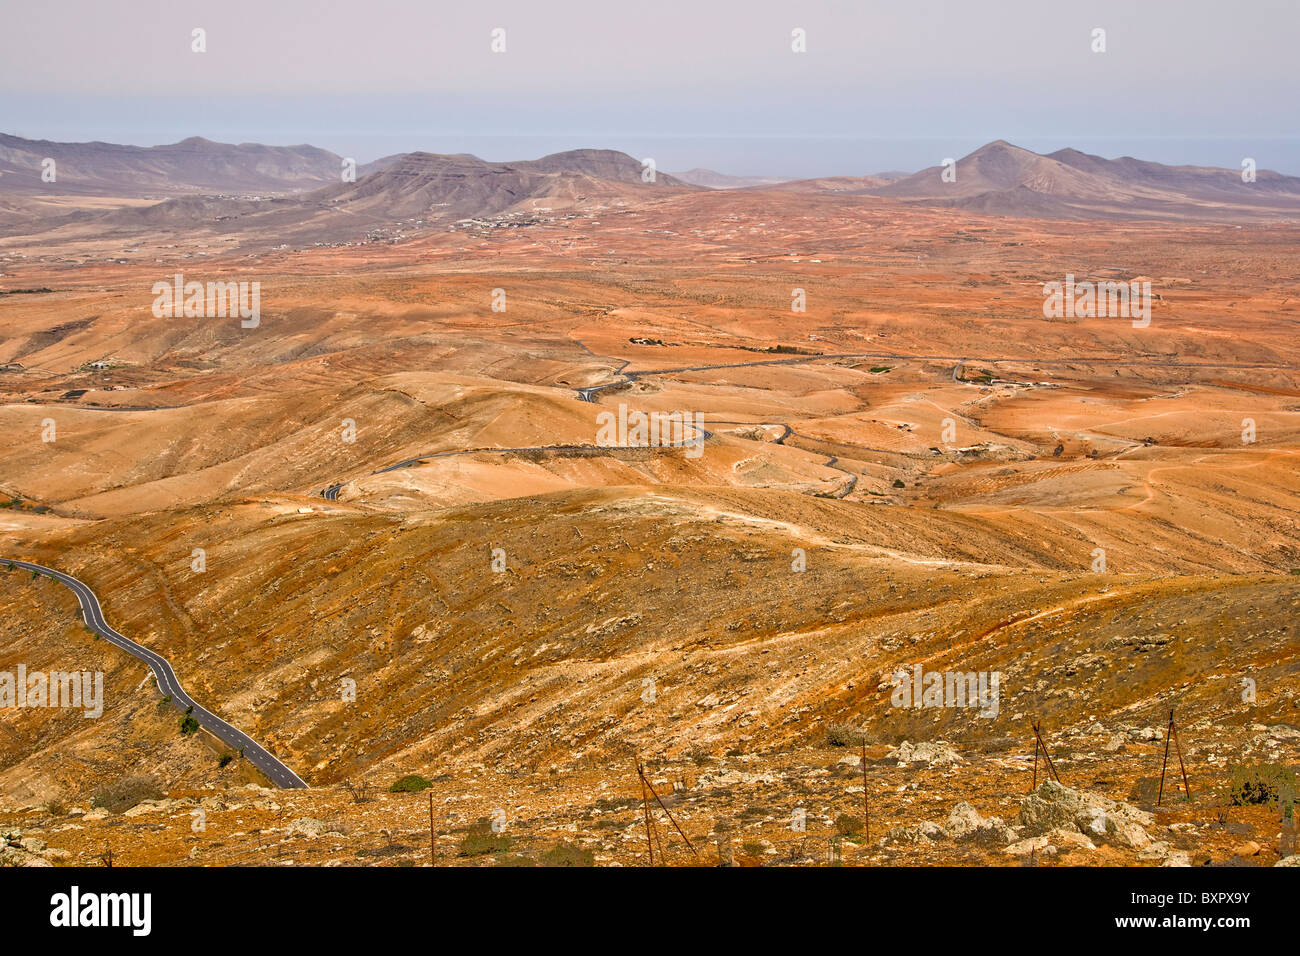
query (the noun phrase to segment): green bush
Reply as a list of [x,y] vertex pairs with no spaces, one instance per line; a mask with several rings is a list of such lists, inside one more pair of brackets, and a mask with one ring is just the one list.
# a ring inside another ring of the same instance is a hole
[[219,757],[218,764],[218,768],[223,768],[230,764],[234,759],[234,755],[230,753],[224,753]]
[[396,793],[409,793],[420,792],[431,787],[432,783],[421,775],[413,774],[402,777],[389,788],[389,792]]
[[900,479],[895,479],[893,483],[892,482],[892,487],[896,489],[901,489],[905,487],[905,483]]
[[197,732],[200,728],[198,721],[193,717],[187,713],[180,721],[180,731],[182,735],[189,735]]
[[591,867],[595,865],[594,852],[561,840],[559,844],[544,853],[541,858],[542,865],[548,867]]
[[1297,774],[1282,763],[1235,764],[1231,769],[1230,798],[1233,805],[1242,806],[1257,804],[1275,804],[1283,794],[1287,794],[1293,802],[1297,788]]

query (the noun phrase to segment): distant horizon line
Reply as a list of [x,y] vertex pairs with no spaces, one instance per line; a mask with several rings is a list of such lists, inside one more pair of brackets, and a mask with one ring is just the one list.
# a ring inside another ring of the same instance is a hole
[[[1072,143],[1079,141],[1126,143],[1235,143],[1246,137],[1216,135],[1197,137],[1163,135],[1133,136],[1083,136],[1072,142],[1056,136],[998,136],[983,141],[977,137],[884,135],[864,136],[807,134],[669,133],[634,134],[622,133],[474,133],[462,131],[438,134],[438,138],[458,138],[471,141],[551,141],[589,136],[607,140],[618,137],[681,142],[749,142],[765,141],[789,144],[824,142],[909,144],[946,143],[965,150],[961,159],[998,142],[1045,157],[1068,148],[1110,161],[1129,159],[1174,167],[1181,166],[1230,170],[1236,166],[1185,158],[1178,161],[1145,158],[1129,151],[1109,156]],[[546,148],[531,157],[488,158],[473,151],[476,147],[461,149],[417,146],[377,152],[365,159],[319,143],[343,134],[332,130],[315,142],[308,139],[292,143],[234,137],[214,132],[215,137],[199,133],[153,142],[128,142],[123,139],[61,139],[0,130],[0,134],[31,142],[67,146],[93,144],[147,150],[179,145],[194,139],[220,146],[318,149],[342,158],[354,158],[358,165],[407,154],[466,155],[487,163],[521,162],[579,150],[611,150],[636,159],[638,149],[611,145],[571,145],[560,148]],[[734,171],[733,167],[703,159],[690,163],[658,164],[669,175],[699,171],[737,179],[768,179],[788,181],[830,178],[857,178],[885,175],[911,175],[942,164],[942,157],[927,165],[914,168],[900,165],[863,172]],[[1047,139],[1068,143],[1051,149],[1022,146],[1015,139],[1031,141]],[[1259,170],[1300,177],[1300,169],[1289,173],[1284,167],[1259,163]],[[1300,147],[1300,136],[1259,137],[1262,142],[1293,143]],[[381,134],[386,140],[409,136],[414,139],[430,134],[412,131]],[[958,147],[955,143],[980,141],[975,147]],[[375,134],[355,134],[372,140]]]

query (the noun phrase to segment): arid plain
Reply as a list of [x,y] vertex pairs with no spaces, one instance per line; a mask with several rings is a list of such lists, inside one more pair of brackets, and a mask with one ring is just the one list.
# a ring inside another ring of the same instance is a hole
[[[1039,219],[946,208],[825,186],[705,190],[667,182],[663,190],[587,189],[478,217],[372,233],[354,242],[266,241],[266,224],[116,231],[78,220],[45,232],[14,225],[0,242],[0,502],[0,555],[58,567],[93,587],[112,626],[167,658],[191,695],[289,764],[311,787],[280,792],[208,734],[182,734],[144,665],[86,631],[72,593],[50,579],[0,568],[0,668],[103,671],[104,715],[24,708],[0,710],[0,829],[23,831],[14,853],[91,864],[109,849],[123,864],[426,864],[432,804],[437,863],[647,862],[647,807],[669,863],[1275,864],[1282,856],[1278,806],[1233,804],[1238,765],[1300,762],[1300,227],[1292,219]],[[1119,317],[1045,318],[1043,284],[1065,278],[1151,282],[1150,324]],[[261,319],[154,316],[154,282],[185,279],[260,282]],[[916,668],[1001,675],[995,716],[966,707],[894,707],[897,672]],[[602,448],[601,415],[629,411],[697,414],[709,435],[698,456],[680,447]],[[1073,794],[1027,793],[1049,773],[1035,754],[1035,720],[1064,786],[1121,803],[1098,834],[1052,816]],[[150,778],[153,797],[120,814],[91,804],[125,777]],[[1192,796],[1174,762],[1155,806],[1171,707]],[[408,774],[425,778],[428,791],[388,792]],[[638,760],[662,801],[644,802]]]

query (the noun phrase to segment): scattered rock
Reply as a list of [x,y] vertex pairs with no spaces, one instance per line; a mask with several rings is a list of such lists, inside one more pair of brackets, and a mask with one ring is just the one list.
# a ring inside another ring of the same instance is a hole
[[925,821],[918,825],[897,827],[890,830],[884,839],[886,844],[905,844],[914,845],[946,839],[947,834],[942,827],[930,821]]
[[1127,647],[1135,648],[1139,653],[1146,653],[1172,643],[1175,639],[1165,632],[1146,635],[1121,636],[1112,638],[1105,643],[1104,648],[1112,650]]
[[1018,822],[1028,835],[1039,835],[1055,830],[1075,830],[1094,839],[1133,849],[1140,849],[1151,842],[1144,828],[1154,823],[1152,815],[1127,804],[1116,802],[1092,793],[1076,790],[1049,780],[1023,799]]
[[1047,836],[1050,845],[1056,848],[1061,852],[1068,852],[1075,849],[1094,851],[1098,848],[1087,836],[1077,830],[1057,829],[1050,832]]
[[303,817],[291,821],[285,829],[286,836],[300,834],[311,837],[318,837],[325,834],[342,834],[338,827],[315,818]]
[[182,806],[194,802],[166,798],[157,800],[149,799],[143,800],[121,814],[125,817],[133,817],[148,813],[160,812],[174,809],[178,806]]
[[948,836],[958,842],[969,842],[988,847],[1004,847],[1015,840],[1015,834],[999,817],[983,818],[969,803],[961,802],[954,807],[943,827]]
[[725,769],[714,772],[701,774],[697,780],[697,786],[706,789],[729,787],[739,785],[766,784],[776,784],[776,777],[770,773],[753,774],[737,770]]
[[598,638],[610,636],[625,628],[633,626],[639,623],[641,619],[641,615],[635,612],[629,615],[612,617],[602,622],[588,625],[585,630],[586,635]]
[[52,867],[52,863],[41,855],[41,851],[46,850],[46,844],[42,841],[31,838],[24,838],[20,830],[14,830],[0,836],[0,867]]
[[1138,860],[1159,862],[1161,866],[1172,867],[1185,867],[1191,865],[1188,854],[1183,851],[1175,850],[1167,843],[1163,841],[1150,841],[1137,855]]
[[914,764],[921,764],[931,766],[949,766],[964,762],[958,753],[947,745],[941,742],[922,741],[914,745],[904,740],[899,746],[889,752],[889,757],[897,761],[899,766]]
[[1016,842],[1006,848],[1004,852],[1019,857],[1027,857],[1033,854],[1045,857],[1055,857],[1058,852],[1055,846],[1051,845],[1048,835],[1041,835]]

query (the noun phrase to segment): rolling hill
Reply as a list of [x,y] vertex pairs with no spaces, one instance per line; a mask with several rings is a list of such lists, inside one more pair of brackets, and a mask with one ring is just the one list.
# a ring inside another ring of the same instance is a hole
[[[309,145],[280,147],[257,144],[222,144],[195,136],[170,145],[143,147],[96,142],[82,143],[61,143],[0,134],[0,189],[1,193],[38,195],[59,194],[118,196],[168,196],[192,193],[285,193],[314,188],[339,179],[342,159],[331,152]],[[42,182],[42,163],[47,157],[55,161],[56,182]]]
[[[529,161],[492,163],[467,154],[447,155],[418,152],[387,157],[362,166],[356,182],[337,182],[284,196],[267,192],[212,195],[196,188],[175,189],[166,200],[155,204],[115,202],[97,210],[87,202],[55,204],[45,196],[16,194],[11,206],[0,205],[0,225],[9,235],[40,236],[55,239],[92,233],[121,238],[181,229],[223,237],[237,233],[257,236],[262,244],[305,242],[334,243],[360,240],[376,230],[398,228],[405,231],[471,218],[559,211],[591,203],[676,194],[698,188],[662,172],[651,182],[642,182],[642,164],[626,154],[611,150],[582,149],[559,153]],[[128,186],[125,173],[102,174],[102,181],[119,183],[119,197]],[[334,155],[322,151],[332,180],[337,178]],[[157,168],[147,167],[139,178],[157,183]],[[289,181],[283,167],[271,165],[284,182]],[[234,176],[232,164],[220,176]],[[190,167],[191,180],[202,178]],[[249,182],[266,180],[253,174]]]
[[449,155],[415,152],[391,159],[388,164],[353,183],[339,183],[302,196],[303,203],[318,203],[377,221],[391,221],[409,218],[440,219],[494,215],[508,211],[563,207],[585,199],[617,197],[629,192],[643,193],[651,189],[684,189],[693,187],[668,174],[658,173],[653,184],[642,181],[642,164],[626,154],[612,150],[580,149],[549,155],[534,161],[491,163],[467,154]]
[[955,182],[942,181],[943,166],[932,167],[870,191],[874,195],[991,214],[1052,218],[1273,218],[1300,215],[1300,179],[1260,169],[1255,182],[1243,183],[1240,170],[1187,166],[1171,166],[1124,157],[1113,161],[1069,148],[1045,156],[997,139],[957,161]]

